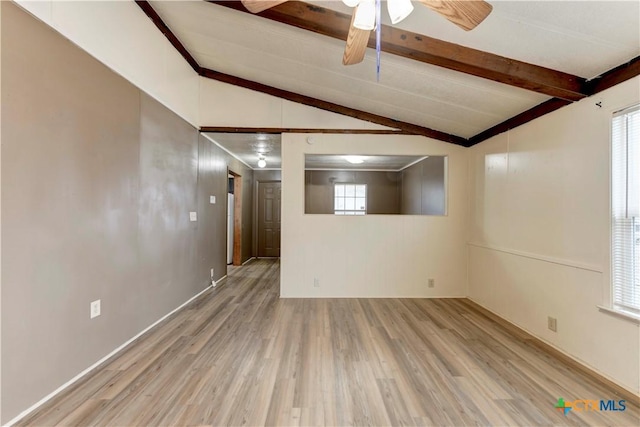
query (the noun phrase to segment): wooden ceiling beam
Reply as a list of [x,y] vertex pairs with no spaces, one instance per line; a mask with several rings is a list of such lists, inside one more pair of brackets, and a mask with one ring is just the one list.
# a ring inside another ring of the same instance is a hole
[[[553,98],[504,121],[470,138],[468,146],[472,146],[499,134],[510,130],[565,106],[572,103],[566,100]],[[595,94],[635,77],[640,75],[640,55],[629,61],[603,73],[599,76],[589,81],[586,86],[587,92],[591,95]]]
[[331,112],[355,118],[399,130],[399,133],[405,134],[420,135],[466,147],[469,141],[465,138],[413,124],[362,111],[277,88],[249,80],[201,67],[196,60],[188,51],[149,3],[145,0],[136,0],[136,3],[197,73],[201,76],[274,96],[294,102],[310,106]]
[[200,75],[215,80],[263,93],[316,108],[389,127],[394,129],[398,129],[408,134],[420,135],[447,142],[463,146],[467,146],[468,140],[465,138],[413,124],[393,119],[367,112],[347,107],[341,105],[285,90],[249,80],[205,68],[201,68]]
[[320,128],[271,128],[249,127],[231,127],[209,126],[202,126],[199,132],[222,133],[252,133],[271,134],[294,133],[334,134],[356,134],[379,135],[412,135],[409,133],[401,130],[391,129],[342,129]]
[[[199,75],[271,95],[336,113],[375,123],[392,128],[388,130],[345,130],[345,133],[380,133],[421,135],[467,147],[472,146],[494,136],[517,127],[569,104],[572,100],[560,97],[555,97],[490,128],[468,139],[412,124],[403,122],[287,91],[201,67],[146,0],[135,0],[138,5],[183,57]],[[640,75],[640,56],[639,56],[588,81],[580,80],[580,93],[582,97],[593,95],[627,80]],[[326,20],[309,23],[304,16],[290,19],[292,25],[322,34],[330,30],[336,32],[334,20],[346,20],[347,24],[342,31],[345,39],[350,25],[350,16],[322,8],[299,2],[285,2],[304,5],[303,11],[312,9],[319,13],[326,14]],[[265,128],[202,127],[201,132],[238,132],[245,131],[251,133],[258,131],[266,133],[296,132],[301,133],[320,133],[323,129]],[[244,11],[239,2],[226,2],[209,1],[213,3],[221,3],[225,6]],[[431,39],[441,43],[447,42]]]
[[192,55],[187,50],[184,46],[153,8],[147,0],[135,0],[135,2],[165,36],[172,45],[181,55],[196,73],[200,74],[200,66]]
[[[453,70],[570,101],[576,101],[588,96],[585,79],[574,75],[508,58],[429,37],[395,27],[382,25],[382,33],[381,48],[384,52]],[[346,40],[352,16],[318,6],[296,1],[288,1],[275,7],[266,10],[255,15],[271,20],[342,40]],[[250,14],[239,1],[226,1],[206,0],[211,3]],[[373,31],[369,41],[369,47],[376,47]]]
[[469,147],[484,141],[494,136],[508,131],[531,121],[565,106],[572,103],[569,101],[557,98],[552,98],[523,112],[479,133],[468,140],[468,145]]
[[640,56],[638,56],[625,63],[614,68],[589,81],[587,85],[587,89],[590,95],[595,94],[630,79],[640,75]]

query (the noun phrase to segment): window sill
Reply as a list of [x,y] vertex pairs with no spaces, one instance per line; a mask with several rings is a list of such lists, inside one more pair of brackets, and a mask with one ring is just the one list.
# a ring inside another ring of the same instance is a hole
[[614,309],[609,307],[598,305],[599,311],[618,317],[622,319],[637,324],[635,325],[640,325],[640,316],[635,314]]

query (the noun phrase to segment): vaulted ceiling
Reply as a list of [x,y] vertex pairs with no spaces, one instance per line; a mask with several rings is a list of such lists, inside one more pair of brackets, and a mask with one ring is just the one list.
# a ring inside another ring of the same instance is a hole
[[340,1],[288,2],[257,15],[247,13],[239,2],[161,1],[137,2],[165,33],[197,71],[202,75],[360,118],[412,133],[421,134],[464,145],[470,145],[610,86],[640,73],[640,1],[490,1],[494,11],[474,30],[466,32],[416,2],[414,12],[398,25],[384,21],[380,77],[376,80],[376,52],[368,48],[363,63],[350,66],[342,65],[345,36],[349,27],[351,10]]

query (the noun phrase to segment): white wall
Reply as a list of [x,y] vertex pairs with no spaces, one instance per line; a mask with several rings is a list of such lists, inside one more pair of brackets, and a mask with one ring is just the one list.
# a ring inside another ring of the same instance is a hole
[[[470,206],[469,297],[489,309],[636,393],[640,390],[640,338],[638,325],[599,311],[596,305],[608,303],[610,286],[609,197],[610,122],[613,112],[640,101],[640,78],[638,77],[597,95],[559,110],[473,147],[470,151]],[[558,333],[547,330],[547,315],[558,318]],[[594,104],[602,100],[602,109]]]
[[[312,145],[305,143],[308,135],[284,134],[282,140],[282,224],[281,297],[445,297],[466,295],[467,189],[467,152],[464,148],[418,136],[372,135],[314,135],[316,142]],[[362,217],[343,217],[331,215],[304,215],[304,153],[347,154],[423,154],[448,156],[448,216],[370,215]],[[436,287],[429,290],[427,286],[427,278],[435,278]],[[320,287],[313,287],[314,277],[319,279]]]
[[204,77],[200,77],[200,118],[201,126],[261,127],[290,128],[364,129],[389,129],[383,126],[281,99],[273,96],[209,79]]
[[59,1],[53,0],[31,1],[16,0],[19,5],[59,32],[107,66],[163,104],[195,127],[199,126],[198,115],[199,77],[153,23],[133,1]]

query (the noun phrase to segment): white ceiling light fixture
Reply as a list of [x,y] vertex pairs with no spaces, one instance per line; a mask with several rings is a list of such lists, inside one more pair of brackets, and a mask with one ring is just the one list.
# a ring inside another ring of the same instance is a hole
[[387,0],[387,7],[390,19],[392,24],[396,24],[400,22],[406,18],[414,9],[411,0]]
[[359,29],[369,31],[374,29],[376,25],[376,6],[374,0],[360,0],[355,11],[355,16],[353,22],[353,26]]
[[345,156],[345,160],[352,164],[360,164],[364,163],[364,157],[362,156]]
[[[376,7],[375,0],[343,0],[343,3],[349,7],[357,7],[353,24],[355,28],[363,30],[373,30],[376,26]],[[392,24],[397,24],[406,18],[414,9],[411,0],[387,0],[387,8]]]
[[356,6],[357,6],[360,1],[361,0],[342,0],[345,5],[352,8]]
[[269,141],[266,135],[262,134],[259,134],[256,141],[250,143],[253,150],[258,156],[258,160],[257,164],[259,168],[265,168],[267,164],[266,159],[266,155],[273,150],[273,142]]

